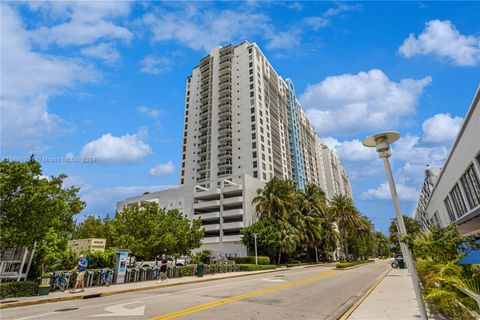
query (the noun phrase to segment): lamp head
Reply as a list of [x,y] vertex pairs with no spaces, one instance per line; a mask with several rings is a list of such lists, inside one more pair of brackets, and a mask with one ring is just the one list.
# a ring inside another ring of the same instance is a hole
[[363,140],[363,145],[367,147],[376,147],[376,149],[379,154],[380,158],[388,157],[391,155],[390,150],[390,144],[396,141],[400,138],[400,134],[397,132],[382,132],[368,137]]

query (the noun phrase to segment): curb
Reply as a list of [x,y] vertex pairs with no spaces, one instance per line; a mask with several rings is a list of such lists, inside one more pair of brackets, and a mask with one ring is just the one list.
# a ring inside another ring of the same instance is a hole
[[106,292],[87,294],[76,296],[53,297],[48,299],[40,300],[31,300],[7,303],[0,303],[0,310],[5,309],[33,305],[41,304],[74,300],[87,299],[95,298],[104,297],[132,292],[136,292],[143,291],[152,290],[160,288],[170,287],[188,284],[192,284],[235,278],[260,274],[276,272],[288,270],[292,268],[276,268],[278,269],[265,270],[250,274],[248,272],[247,274],[233,275],[228,276],[219,278],[208,278],[198,279],[191,281],[186,281],[174,283],[161,284],[145,287],[135,288]]
[[339,320],[347,320],[351,315],[361,304],[380,283],[392,270],[393,269],[389,268],[383,273],[378,277],[376,278],[374,282],[365,292],[365,293],[356,300],[338,319]]
[[368,263],[364,263],[360,264],[345,268],[339,268],[335,267],[335,270],[348,270],[353,269],[367,265],[369,265],[375,262],[372,262]]

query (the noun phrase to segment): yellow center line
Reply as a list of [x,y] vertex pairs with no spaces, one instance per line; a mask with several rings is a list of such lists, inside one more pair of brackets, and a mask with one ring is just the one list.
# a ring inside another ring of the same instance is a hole
[[202,311],[203,310],[212,308],[248,298],[268,293],[277,291],[294,286],[303,284],[327,277],[334,274],[339,271],[333,270],[327,270],[316,275],[308,278],[274,286],[269,288],[262,289],[250,292],[240,295],[229,298],[217,300],[215,301],[199,305],[185,309],[165,314],[148,319],[151,320],[167,320],[174,319],[190,314]]

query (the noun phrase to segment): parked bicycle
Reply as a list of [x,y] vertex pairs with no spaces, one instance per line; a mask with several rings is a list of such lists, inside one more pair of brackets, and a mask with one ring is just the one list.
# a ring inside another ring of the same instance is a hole
[[113,274],[112,270],[108,270],[102,269],[99,271],[100,281],[100,286],[102,286],[104,285],[108,287],[113,283]]
[[62,274],[61,272],[53,272],[52,277],[52,291],[58,289],[62,292],[63,292],[67,289],[68,289],[70,277],[72,275],[68,272],[66,272]]

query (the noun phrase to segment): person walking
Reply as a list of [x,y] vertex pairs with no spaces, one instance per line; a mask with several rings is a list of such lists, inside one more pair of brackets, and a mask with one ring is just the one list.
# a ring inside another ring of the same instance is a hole
[[165,281],[169,282],[168,281],[167,273],[168,261],[165,254],[162,254],[162,257],[160,261],[160,280],[158,283]]
[[75,293],[78,286],[80,285],[81,289],[80,292],[84,292],[84,279],[86,271],[88,265],[88,261],[83,255],[79,255],[79,260],[77,264],[70,272],[71,273],[76,270],[78,270],[78,273],[74,287],[70,292],[71,293]]

